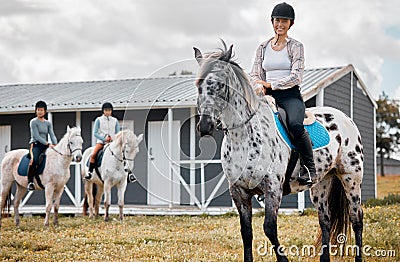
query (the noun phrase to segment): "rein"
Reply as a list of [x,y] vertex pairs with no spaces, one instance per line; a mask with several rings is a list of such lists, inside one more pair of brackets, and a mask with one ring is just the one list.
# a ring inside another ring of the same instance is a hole
[[252,112],[249,118],[245,121],[238,125],[234,125],[231,127],[227,127],[221,129],[225,132],[236,129],[245,125],[253,118],[256,113],[257,112]]

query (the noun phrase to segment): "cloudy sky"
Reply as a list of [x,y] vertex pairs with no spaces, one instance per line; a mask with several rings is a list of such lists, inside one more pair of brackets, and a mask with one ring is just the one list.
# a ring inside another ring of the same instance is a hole
[[[281,1],[255,0],[166,0],[114,0],[30,0],[20,1],[9,0],[0,2],[0,84],[77,81],[133,78],[163,75],[182,70],[196,70],[193,55],[192,46],[196,46],[206,52],[220,47],[219,37],[224,39],[228,44],[234,44],[237,60],[246,71],[250,70],[256,47],[262,40],[274,35],[269,19],[272,8]],[[289,35],[301,41],[305,46],[307,68],[341,66],[352,63],[375,99],[383,91],[392,98],[400,99],[400,3],[396,0],[289,0],[296,10],[296,22]]]

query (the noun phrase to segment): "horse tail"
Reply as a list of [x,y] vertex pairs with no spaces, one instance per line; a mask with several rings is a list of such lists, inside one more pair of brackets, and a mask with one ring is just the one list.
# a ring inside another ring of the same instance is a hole
[[97,190],[97,186],[94,182],[93,184],[92,192],[93,198],[93,205],[97,204],[96,203],[96,198]]
[[1,212],[1,216],[5,218],[5,217],[9,217],[10,216],[11,200],[11,188],[7,194],[5,201],[5,207]]
[[[332,172],[333,176],[329,195],[328,200],[329,209],[331,218],[330,219],[331,223],[330,238],[330,245],[338,245],[338,238],[342,235],[346,236],[347,239],[350,239],[350,232],[351,234],[350,225],[350,207],[349,202],[346,196],[342,183],[336,175],[338,170],[336,170]],[[322,232],[320,229],[317,239],[317,245],[320,246],[322,245]]]

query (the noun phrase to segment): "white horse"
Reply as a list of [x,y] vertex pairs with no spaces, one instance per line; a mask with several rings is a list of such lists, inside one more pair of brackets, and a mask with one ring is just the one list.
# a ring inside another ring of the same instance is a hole
[[[203,56],[199,50],[195,48],[195,56],[200,65],[196,86],[198,90],[198,104],[200,119],[197,127],[202,135],[210,135],[218,120],[224,128],[224,137],[221,148],[221,161],[225,176],[229,182],[230,192],[239,212],[245,261],[253,261],[252,250],[252,204],[251,200],[253,195],[264,195],[265,209],[264,231],[271,243],[279,262],[288,262],[278,239],[277,226],[277,216],[282,197],[285,193],[285,184],[288,183],[288,193],[296,193],[310,188],[306,186],[300,186],[296,179],[300,166],[298,162],[294,173],[290,172],[285,177],[291,151],[275,126],[274,115],[265,98],[256,96],[245,72],[232,59],[232,45],[228,51],[225,45],[225,50]],[[363,174],[363,162],[364,158],[360,132],[352,120],[339,110],[328,107],[320,107],[311,109],[320,124],[327,130],[330,141],[326,147],[315,150],[314,155],[317,174],[313,179],[313,184],[310,190],[311,199],[318,212],[319,222],[322,234],[321,238],[322,250],[319,261],[330,261],[329,250],[330,243],[337,243],[339,234],[348,231],[350,221],[354,230],[357,249],[355,261],[362,261],[361,252],[362,248],[363,212],[361,205],[361,185]]]
[[[89,206],[89,218],[93,218],[94,214],[97,217],[99,213],[99,207],[103,191],[105,195],[104,203],[105,205],[105,211],[104,220],[109,221],[109,209],[111,202],[111,187],[116,186],[118,190],[119,219],[122,221],[123,217],[124,197],[127,184],[127,173],[133,173],[134,161],[136,155],[139,151],[139,145],[143,138],[143,134],[137,136],[130,130],[123,130],[117,134],[114,141],[104,147],[104,153],[101,165],[99,168],[94,170],[92,179],[88,181],[85,179],[85,196],[87,199]],[[88,171],[87,163],[93,151],[94,147],[87,148],[83,155],[83,163],[81,166],[82,176],[83,178]],[[95,198],[95,202],[93,196],[93,184],[98,186]]]
[[[78,127],[71,128],[67,125],[67,132],[57,145],[52,149],[46,149],[46,165],[40,177],[41,182],[45,189],[46,209],[46,215],[44,225],[48,227],[50,212],[54,202],[54,225],[58,226],[58,214],[60,199],[66,184],[70,177],[70,165],[72,160],[79,162],[82,158],[82,148],[83,140],[81,136],[81,129]],[[0,205],[2,213],[6,204],[10,200],[12,183],[15,181],[17,186],[14,201],[14,219],[17,227],[20,223],[19,213],[18,209],[22,198],[26,193],[28,184],[27,177],[19,175],[17,171],[21,160],[29,151],[25,149],[17,149],[6,153],[1,164],[1,184]],[[35,184],[36,188],[40,188],[35,178]],[[0,227],[1,225],[1,216],[0,218]]]

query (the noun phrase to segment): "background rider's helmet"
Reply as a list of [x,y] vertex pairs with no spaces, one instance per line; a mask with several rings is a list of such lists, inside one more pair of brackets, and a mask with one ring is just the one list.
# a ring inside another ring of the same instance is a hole
[[107,102],[105,102],[102,106],[102,112],[106,109],[111,109],[113,112],[113,107],[111,103]]
[[37,108],[44,108],[46,112],[47,110],[47,104],[43,101],[38,101],[35,106],[35,110],[36,112]]
[[274,8],[271,15],[271,20],[273,23],[273,19],[276,18],[282,18],[291,20],[291,25],[293,25],[295,18],[295,14],[294,10],[292,6],[284,2],[283,3],[277,4]]

